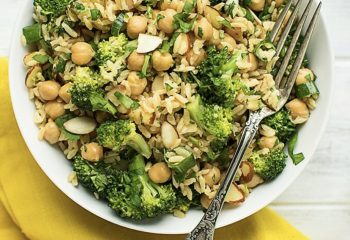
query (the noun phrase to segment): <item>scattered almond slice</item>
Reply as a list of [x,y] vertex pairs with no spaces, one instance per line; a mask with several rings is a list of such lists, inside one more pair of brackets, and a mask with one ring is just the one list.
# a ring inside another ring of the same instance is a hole
[[64,128],[71,133],[81,135],[88,134],[94,131],[97,125],[97,124],[94,119],[87,117],[76,117],[64,123]]
[[246,183],[251,181],[254,175],[254,172],[252,164],[247,161],[243,161],[240,167],[240,168],[242,172],[242,174],[241,179]]
[[159,37],[146,34],[139,34],[138,40],[138,44],[137,53],[146,53],[151,52],[158,48],[161,44],[162,42],[162,38]]
[[229,203],[229,204],[234,206],[240,204],[238,203],[244,202],[245,198],[243,191],[234,183],[232,183],[230,188],[229,189],[225,198],[225,202]]
[[175,129],[172,125],[167,122],[165,122],[162,124],[161,131],[161,135],[163,143],[166,148],[174,148],[174,147],[179,139],[178,135]]
[[31,88],[35,87],[35,86],[38,81],[37,75],[42,72],[42,68],[38,65],[34,66],[28,71],[28,72],[26,76],[26,80],[25,80],[27,88]]
[[247,183],[247,187],[249,188],[253,188],[260,184],[262,184],[264,181],[263,180],[258,174],[254,173],[252,179],[248,182]]

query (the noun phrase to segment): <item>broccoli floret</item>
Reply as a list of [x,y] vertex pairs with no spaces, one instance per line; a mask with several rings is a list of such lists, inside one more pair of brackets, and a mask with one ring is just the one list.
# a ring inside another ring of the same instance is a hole
[[142,136],[136,132],[136,125],[128,120],[119,120],[117,121],[109,121],[101,124],[97,131],[97,139],[102,146],[113,150],[118,152],[125,146],[130,146],[145,157],[150,159],[152,152],[149,146]]
[[145,163],[143,158],[141,155],[137,155],[129,165],[129,170],[133,176],[132,179],[133,184],[138,184],[140,188],[141,205],[143,209],[148,217],[153,217],[161,214],[168,213],[173,209],[176,204],[176,193],[173,188],[171,184],[159,185],[154,183],[149,179],[148,175],[145,170]]
[[224,139],[228,137],[232,132],[233,115],[231,109],[212,104],[208,104],[204,103],[199,95],[197,95],[195,100],[187,105],[187,108],[193,121],[202,129],[207,133],[213,135],[219,139]]
[[275,149],[265,154],[262,153],[258,151],[254,151],[249,159],[249,161],[253,164],[254,168],[254,171],[266,181],[270,181],[274,179],[282,172],[286,165],[286,160],[287,156],[284,152],[283,149]]
[[293,135],[296,131],[296,125],[291,121],[289,112],[285,109],[284,108],[275,114],[263,120],[263,124],[267,125],[272,128],[276,131],[276,134],[279,140],[284,143],[288,142],[289,140]]
[[199,65],[197,74],[192,76],[195,81],[198,85],[198,92],[205,100],[207,102],[215,104],[223,105],[227,107],[232,107],[237,94],[241,90],[248,92],[248,87],[238,78],[234,77],[238,70],[237,63],[238,60],[242,59],[243,55],[242,51],[238,51],[232,55],[231,54],[226,47],[220,51],[217,51],[216,48],[211,46],[208,49],[207,53],[208,55],[206,59]]
[[190,201],[174,188],[171,183],[162,185],[154,184],[149,178],[145,170],[145,163],[142,155],[137,155],[132,159],[127,171],[117,170],[113,165],[102,162],[94,163],[90,163],[86,161],[80,156],[76,156],[73,163],[73,168],[77,175],[79,183],[93,193],[97,193],[100,198],[108,201],[108,205],[121,217],[139,220],[160,215],[166,213],[170,213],[177,209],[185,212],[188,211],[190,206],[194,204],[194,200]]
[[129,42],[125,34],[119,34],[118,36],[114,36],[110,37],[108,41],[103,41],[98,44],[95,58],[97,63],[100,68],[101,75],[105,80],[112,81],[122,70],[126,68],[126,59],[130,54],[133,50],[137,48],[137,40]]
[[[117,170],[108,169],[111,167],[106,166],[102,163],[92,164],[85,160],[79,155],[74,158],[73,169],[76,173],[79,180],[79,183],[90,191],[98,194],[102,198],[106,197],[106,192],[108,187],[118,181],[116,180],[121,176],[116,177],[120,174]],[[113,170],[113,174],[106,174],[107,170],[111,173]]]
[[72,87],[70,88],[70,92],[72,99],[72,101],[79,109],[89,111],[97,111],[97,110],[111,113],[113,116],[116,112],[116,108],[108,100],[104,98],[104,92],[102,89],[103,83],[97,73],[93,72],[90,68],[86,67],[77,67],[75,75],[72,77],[73,83]]
[[110,207],[114,209],[121,217],[138,219],[142,219],[147,217],[144,211],[140,209],[141,201],[138,189],[131,186],[130,174],[128,172],[116,170],[112,165],[101,162],[94,164],[84,160],[81,156],[75,156],[73,164],[73,170],[76,172],[79,184],[83,186],[93,193],[98,195],[100,199],[106,199]]
[[34,5],[35,7],[39,7],[42,9],[41,12],[42,14],[54,17],[57,17],[65,13],[70,4],[75,0],[34,0]]

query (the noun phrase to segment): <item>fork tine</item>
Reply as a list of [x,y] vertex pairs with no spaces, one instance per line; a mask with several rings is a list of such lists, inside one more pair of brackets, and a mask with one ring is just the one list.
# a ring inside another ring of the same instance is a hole
[[290,17],[286,26],[285,27],[283,32],[279,40],[276,48],[276,52],[275,56],[279,56],[287,38],[289,34],[295,20],[297,16],[298,12],[299,9],[302,2],[302,0],[298,0],[298,1],[291,16]]
[[299,70],[301,66],[308,46],[315,28],[320,11],[322,4],[322,2],[320,2],[314,14],[307,30],[306,34],[295,62],[292,69],[290,76],[289,76],[285,86],[284,89],[286,95],[289,96],[290,93],[294,85]]
[[281,14],[277,20],[269,36],[271,42],[273,43],[276,39],[277,35],[281,28],[283,24],[285,18],[288,13],[288,11],[290,8],[293,2],[293,0],[289,0],[289,1],[283,10]]
[[307,18],[310,11],[313,0],[309,0],[309,2],[306,8],[305,9],[303,14],[299,22],[296,30],[293,36],[290,46],[289,46],[286,54],[282,62],[279,70],[276,76],[275,80],[275,84],[277,88],[281,88],[280,84],[284,76],[285,72],[287,68],[293,52],[296,45],[301,34],[302,29],[305,24]]

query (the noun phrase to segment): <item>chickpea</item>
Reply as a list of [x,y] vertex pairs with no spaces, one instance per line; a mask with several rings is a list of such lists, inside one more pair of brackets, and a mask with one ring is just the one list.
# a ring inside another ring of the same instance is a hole
[[58,142],[61,133],[59,128],[58,127],[55,122],[50,119],[48,123],[47,122],[44,128],[44,139],[51,144],[54,144]]
[[265,5],[265,0],[251,0],[251,4],[250,2],[249,7],[251,10],[259,12],[263,10]]
[[189,63],[193,66],[197,66],[205,59],[206,55],[206,53],[204,49],[200,49],[199,54],[195,54],[192,48],[186,55],[186,58]]
[[195,26],[194,31],[195,34],[198,38],[209,41],[212,38],[213,34],[213,28],[212,26],[207,19],[203,17],[203,18],[200,19]]
[[244,38],[243,35],[242,29],[240,28],[227,28],[226,26],[225,31],[227,33],[237,41],[242,42]]
[[298,73],[296,81],[296,85],[299,85],[305,83],[309,81],[313,81],[314,80],[314,76],[313,72],[309,69],[305,68],[301,69],[300,69]]
[[127,33],[130,38],[135,39],[139,37],[137,36],[141,33],[145,33],[147,29],[147,18],[142,16],[134,16],[130,18],[127,24]]
[[[225,33],[224,36],[224,37],[220,43],[218,47],[220,48],[218,49],[222,49],[227,46],[229,51],[233,51],[236,47],[236,45],[237,45],[235,40],[229,35]],[[223,42],[225,43],[227,44],[223,44]]]
[[213,29],[213,34],[209,42],[211,43],[209,44],[212,44],[216,46],[220,45],[221,41],[220,37],[220,33],[219,30],[218,30],[214,28]]
[[77,42],[71,47],[72,57],[71,55],[72,60],[75,64],[80,66],[88,64],[92,59],[94,55],[94,51],[91,46],[90,44],[83,42]]
[[248,61],[251,65],[249,69],[249,71],[253,71],[257,70],[258,66],[258,61],[255,55],[251,53],[249,53],[248,56]]
[[284,2],[284,0],[275,0],[276,6],[276,7],[280,7]]
[[206,167],[210,171],[206,174],[202,176],[204,177],[206,184],[210,187],[211,187],[218,183],[219,183],[221,176],[220,170],[216,167],[208,164]]
[[155,183],[164,183],[170,180],[171,176],[171,171],[167,164],[163,162],[162,162],[154,164],[150,169],[149,168],[148,174],[151,180]]
[[200,198],[200,202],[203,208],[208,209],[210,204],[211,204],[212,200],[213,199],[209,199],[209,197],[207,195],[203,194],[202,194]]
[[95,142],[91,142],[81,147],[81,155],[85,160],[93,162],[98,162],[103,156],[103,148],[99,144]]
[[95,114],[95,118],[98,123],[101,123],[109,119],[110,118],[110,114],[106,112],[98,111]]
[[177,13],[176,11],[170,8],[163,11],[162,10],[159,14],[163,15],[165,17],[158,21],[158,25],[159,29],[165,33],[170,34],[174,31],[173,22],[174,15],[178,14]]
[[64,115],[65,112],[64,105],[65,104],[54,101],[51,101],[47,103],[46,102],[44,109],[47,115],[54,120],[59,117],[63,115]]
[[131,95],[136,96],[141,95],[144,91],[147,85],[147,79],[145,78],[140,78],[137,73],[138,72],[130,72],[127,79],[128,83],[129,87],[130,85]]
[[66,83],[68,84],[63,85],[59,91],[59,95],[62,100],[67,103],[69,103],[71,99],[71,94],[69,92],[70,88],[72,84],[70,83]]
[[160,8],[161,10],[172,9],[176,11],[181,10],[178,8],[181,8],[181,1],[177,0],[165,0],[161,2]]
[[279,139],[275,136],[271,137],[264,137],[260,138],[260,139],[258,143],[260,148],[262,149],[266,148],[271,149],[277,144],[278,140]]
[[132,52],[128,58],[128,64],[127,66],[129,70],[137,71],[141,71],[143,66],[145,57],[144,54],[140,54],[135,51],[133,52]]
[[152,55],[152,64],[154,69],[160,72],[161,71],[166,71],[170,69],[174,63],[173,59],[170,53],[162,53],[159,51],[154,51]]
[[308,119],[309,115],[309,111],[306,104],[302,101],[299,99],[293,99],[293,100],[286,104],[286,107],[291,113],[292,118],[295,119],[299,117],[299,118]]
[[59,94],[60,86],[57,82],[53,81],[46,81],[38,84],[38,91],[41,98],[48,101],[56,99]]

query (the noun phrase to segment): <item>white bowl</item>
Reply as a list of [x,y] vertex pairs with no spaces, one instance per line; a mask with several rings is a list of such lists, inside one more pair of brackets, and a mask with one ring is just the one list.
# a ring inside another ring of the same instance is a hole
[[[25,77],[26,73],[22,60],[28,50],[22,46],[20,40],[22,28],[32,23],[32,0],[26,0],[23,7],[16,26],[13,36],[10,59],[10,89],[15,115],[24,140],[40,167],[58,188],[79,205],[98,216],[108,221],[128,228],[151,233],[170,234],[182,234],[191,231],[202,217],[203,212],[199,210],[192,210],[182,219],[169,215],[159,218],[142,222],[134,222],[120,218],[109,208],[105,202],[96,200],[93,195],[86,191],[81,187],[75,189],[67,180],[67,176],[73,170],[70,162],[65,160],[63,154],[57,149],[42,141],[38,141],[38,127],[33,123],[34,105],[28,98],[28,91],[25,85]],[[297,151],[305,154],[306,158],[302,163],[295,167],[289,159],[284,172],[274,181],[256,188],[242,205],[233,209],[225,208],[218,219],[217,227],[222,227],[243,219],[255,213],[270,203],[284,191],[297,177],[309,162],[317,146],[326,124],[330,108],[332,85],[332,66],[333,58],[324,19],[322,14],[308,51],[308,56],[312,68],[318,76],[317,84],[321,92],[317,110],[313,111],[310,119],[300,131]]]

